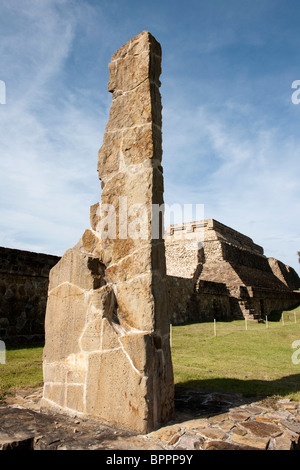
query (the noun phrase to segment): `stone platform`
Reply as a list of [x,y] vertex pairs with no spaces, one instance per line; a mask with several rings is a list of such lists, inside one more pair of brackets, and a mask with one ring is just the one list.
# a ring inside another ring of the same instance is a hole
[[146,435],[141,435],[107,425],[95,420],[86,420],[58,415],[41,413],[39,404],[42,397],[42,389],[30,391],[19,390],[17,394],[0,403],[0,450],[125,450],[138,451],[144,450],[159,451],[233,450],[298,450],[300,446],[300,403],[285,399],[247,399],[239,394],[183,388],[178,387],[176,391],[174,420]]

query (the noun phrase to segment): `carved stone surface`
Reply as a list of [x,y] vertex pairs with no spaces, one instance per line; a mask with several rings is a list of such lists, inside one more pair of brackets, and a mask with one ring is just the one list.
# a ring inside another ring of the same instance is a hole
[[[161,46],[146,30],[128,42],[113,55],[109,67],[110,71],[109,90],[113,95],[109,119],[99,154],[98,171],[102,186],[101,204],[92,205],[90,215],[91,229],[86,230],[76,246],[66,252],[58,264],[51,270],[45,326],[44,371],[44,386],[42,409],[59,411],[73,415],[86,415],[142,433],[150,432],[156,425],[171,419],[174,409],[174,384],[169,339],[169,324],[164,243],[163,238],[151,239],[152,204],[163,204],[163,179],[161,163],[161,100],[160,96]],[[112,232],[105,232],[107,209],[113,209]]]

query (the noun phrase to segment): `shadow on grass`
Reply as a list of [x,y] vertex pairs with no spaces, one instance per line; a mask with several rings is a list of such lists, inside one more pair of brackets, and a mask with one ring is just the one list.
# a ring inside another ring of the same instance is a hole
[[295,374],[286,376],[279,379],[270,381],[258,380],[246,380],[230,378],[202,379],[204,380],[190,380],[176,384],[178,387],[189,388],[194,388],[203,390],[233,393],[239,393],[246,397],[256,397],[264,398],[278,396],[283,397],[300,391],[300,374]]
[[6,350],[14,350],[29,349],[40,348],[44,348],[44,342],[40,341],[34,341],[36,342],[32,342],[12,343],[14,342],[6,344]]
[[300,392],[300,374],[294,374],[275,380],[248,380],[225,378],[194,380],[189,380],[185,382],[178,383],[178,387],[195,388],[205,390],[215,390],[236,393],[240,393],[246,397],[253,396],[257,397],[284,396]]
[[222,378],[203,380],[190,380],[176,384],[175,389],[175,411],[186,414],[196,417],[206,418],[228,412],[231,409],[263,400],[271,407],[274,405],[277,399],[300,391],[300,374],[295,374],[273,381],[251,380],[246,380]]
[[294,310],[300,307],[300,303],[298,303],[292,307],[284,309],[278,310],[274,310],[272,311],[267,315],[268,321],[273,322],[278,322],[281,320],[282,314],[283,312],[288,314],[293,315]]

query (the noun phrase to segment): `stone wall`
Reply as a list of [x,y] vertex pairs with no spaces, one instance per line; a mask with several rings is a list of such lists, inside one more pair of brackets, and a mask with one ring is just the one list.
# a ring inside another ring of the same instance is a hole
[[248,308],[252,309],[259,314],[262,319],[265,319],[266,316],[273,312],[284,310],[289,310],[296,306],[300,303],[300,293],[291,291],[281,291],[269,289],[265,289],[261,287],[247,287],[248,295],[244,292],[241,297],[245,301],[249,302],[250,307]]
[[233,318],[231,303],[231,296],[225,283],[217,283],[203,280],[198,283],[197,286],[196,292],[193,297],[195,300],[196,310],[194,310],[192,320],[198,322],[200,317],[202,321],[212,321],[215,319],[219,321],[223,320],[224,321],[229,320]]
[[203,250],[195,249],[194,245],[186,241],[181,241],[177,240],[173,241],[166,240],[165,246],[165,250],[167,262],[168,270],[168,276],[174,276],[189,279],[193,278],[198,267],[199,263],[203,262],[202,258],[203,254]]
[[5,341],[6,345],[17,342],[40,341],[44,341],[44,324],[47,296],[50,269],[58,262],[60,258],[56,256],[0,247],[0,338]]
[[178,324],[187,322],[191,320],[192,314],[194,311],[194,301],[193,297],[194,285],[194,281],[183,277],[167,276],[167,286],[168,290],[169,304],[170,320],[172,324]]

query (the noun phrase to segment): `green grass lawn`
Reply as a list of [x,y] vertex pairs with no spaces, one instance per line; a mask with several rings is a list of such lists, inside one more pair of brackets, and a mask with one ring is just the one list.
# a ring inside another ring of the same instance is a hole
[[[176,384],[207,389],[239,392],[245,395],[268,396],[280,396],[300,400],[300,364],[294,364],[291,357],[300,347],[293,349],[291,344],[296,340],[300,340],[300,307],[295,310],[297,324],[292,310],[284,313],[284,322],[268,322],[268,329],[266,323],[246,322],[242,320],[230,322],[216,322],[216,336],[214,336],[214,323],[201,323],[172,327],[172,354],[175,380]],[[300,359],[300,350],[297,358]]]
[[11,393],[15,393],[16,388],[33,388],[42,385],[43,381],[42,366],[42,354],[43,346],[31,346],[29,347],[24,347],[10,348],[6,350],[6,359],[5,364],[0,364],[0,399],[6,395]]
[[[217,322],[215,337],[213,323],[202,323],[178,326],[172,326],[172,353],[175,383],[183,386],[224,391],[236,391],[245,395],[274,396],[288,397],[300,401],[300,364],[293,364],[292,356],[300,347],[293,349],[291,344],[296,340],[300,341],[300,306],[296,310],[296,324],[293,310],[284,312],[284,323],[276,321],[269,321],[266,329],[266,323],[247,322],[247,331],[245,321]],[[39,346],[11,348],[6,351],[6,364],[0,364],[0,399],[19,388],[30,388],[41,386],[43,382],[42,367],[42,355],[43,347]],[[297,358],[300,359],[300,350]]]

